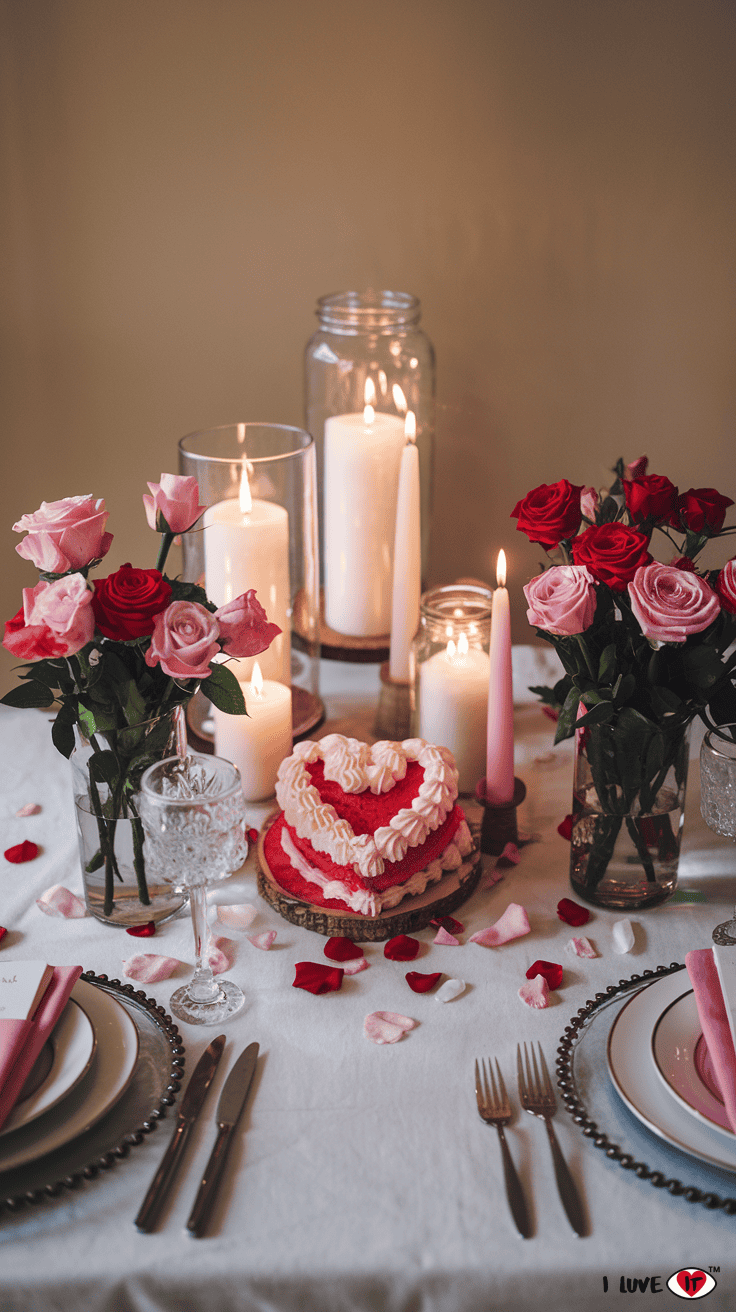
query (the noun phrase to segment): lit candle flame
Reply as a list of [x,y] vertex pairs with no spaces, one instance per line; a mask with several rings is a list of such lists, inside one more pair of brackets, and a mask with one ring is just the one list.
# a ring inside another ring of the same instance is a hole
[[458,637],[457,650],[459,656],[464,656],[468,654],[469,646],[467,635],[462,631]]
[[376,391],[374,382],[371,377],[367,377],[365,381],[364,390],[364,405],[374,405],[376,398]]
[[456,646],[454,640],[450,639],[447,645],[446,654],[449,659],[452,659],[456,654]]
[[505,552],[501,550],[498,555],[496,575],[497,579],[497,583],[499,587],[505,587],[506,579],[506,573],[507,569]]
[[257,698],[262,697],[263,689],[263,678],[259,663],[255,660],[251,676],[250,689],[253,696]]
[[406,414],[405,420],[404,431],[407,442],[416,443],[416,418],[414,412],[409,410]]
[[406,397],[402,388],[398,383],[392,383],[392,393],[395,406],[400,413],[406,413],[408,409],[408,405]]
[[373,423],[375,416],[375,412],[374,407],[370,404],[366,404],[364,408],[363,417],[365,425],[370,425]]
[[248,514],[252,509],[252,500],[249,483],[248,470],[248,463],[244,458],[241,478],[239,496],[240,511],[243,515]]

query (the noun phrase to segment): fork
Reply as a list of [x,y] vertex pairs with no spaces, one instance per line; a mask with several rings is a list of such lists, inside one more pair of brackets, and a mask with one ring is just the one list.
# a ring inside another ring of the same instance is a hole
[[[482,1080],[478,1060],[475,1061],[475,1086],[478,1111],[483,1120],[497,1129],[500,1141],[507,1198],[516,1227],[522,1237],[529,1238],[532,1232],[523,1191],[506,1142],[503,1127],[511,1121],[511,1108],[497,1059],[498,1088],[491,1064],[482,1059]],[[488,1076],[490,1070],[490,1085]]]
[[551,1121],[556,1109],[556,1099],[541,1045],[537,1044],[539,1053],[539,1067],[533,1045],[531,1049],[531,1063],[526,1043],[524,1043],[524,1059],[522,1063],[521,1045],[517,1045],[517,1065],[519,1094],[522,1107],[531,1114],[544,1120],[550,1144],[559,1194],[568,1219],[576,1236],[582,1237],[585,1232],[585,1222],[581,1201],[568,1167],[562,1155]]

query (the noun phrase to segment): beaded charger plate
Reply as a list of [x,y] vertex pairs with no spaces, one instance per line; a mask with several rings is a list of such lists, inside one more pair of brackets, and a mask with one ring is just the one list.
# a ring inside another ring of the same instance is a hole
[[277,810],[265,820],[260,832],[257,849],[258,889],[262,897],[287,921],[328,937],[346,937],[354,941],[385,941],[397,935],[413,933],[427,927],[432,920],[450,914],[464,903],[477,887],[482,871],[482,863],[475,833],[473,851],[469,856],[471,867],[461,880],[457,872],[449,872],[420,895],[405,898],[395,907],[372,917],[353,915],[302,901],[285,891],[276,881],[265,857],[264,844],[267,832],[282,813]]

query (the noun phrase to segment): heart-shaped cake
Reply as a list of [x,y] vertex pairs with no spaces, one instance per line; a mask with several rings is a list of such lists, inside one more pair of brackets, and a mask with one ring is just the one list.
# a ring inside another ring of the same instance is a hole
[[276,793],[282,813],[266,834],[263,851],[273,878],[285,890],[302,901],[338,911],[370,916],[397,905],[405,895],[417,895],[448,871],[458,871],[461,879],[472,867],[473,844],[465,818],[456,803],[458,774],[450,750],[415,739],[370,745],[334,733],[317,742],[307,741],[298,744],[279,769]]

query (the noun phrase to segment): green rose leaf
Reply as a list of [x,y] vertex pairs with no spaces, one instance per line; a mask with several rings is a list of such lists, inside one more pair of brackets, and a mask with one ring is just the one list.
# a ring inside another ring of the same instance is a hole
[[25,682],[12,689],[0,699],[3,704],[18,708],[36,708],[50,706],[54,700],[53,693],[45,683],[32,679]]
[[247,714],[246,706],[241,687],[232,671],[224,664],[215,664],[211,669],[211,675],[201,684],[201,690],[217,708],[229,714],[238,715]]
[[75,741],[73,727],[77,722],[77,712],[75,706],[71,703],[65,703],[59,710],[52,727],[52,740],[57,750],[68,759],[75,747]]

